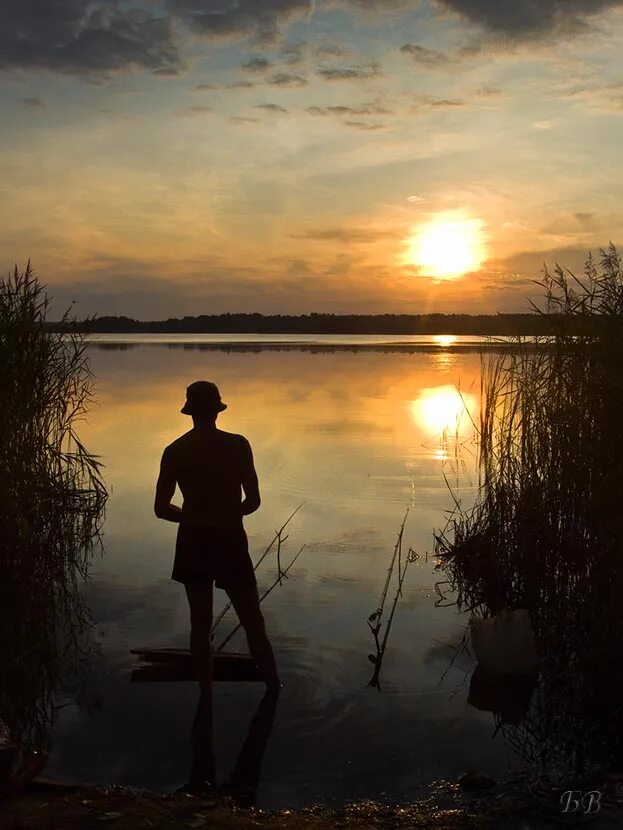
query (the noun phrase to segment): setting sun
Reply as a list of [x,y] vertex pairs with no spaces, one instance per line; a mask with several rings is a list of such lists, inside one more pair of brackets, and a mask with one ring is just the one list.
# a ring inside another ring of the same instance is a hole
[[416,266],[419,270],[441,279],[451,279],[478,269],[485,258],[485,253],[482,229],[482,221],[478,219],[443,215],[439,216],[417,228],[407,242],[407,250],[403,259],[404,264]]

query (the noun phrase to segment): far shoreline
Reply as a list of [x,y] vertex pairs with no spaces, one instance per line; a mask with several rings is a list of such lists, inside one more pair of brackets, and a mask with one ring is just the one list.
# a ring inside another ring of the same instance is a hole
[[[138,320],[123,316],[106,316],[50,322],[45,325],[50,332],[70,332],[88,334],[211,334],[234,335],[248,334],[257,335],[376,335],[386,336],[409,335],[413,336],[436,335],[495,337],[526,336],[552,336],[559,332],[563,319],[561,315],[536,313],[479,315],[449,314],[410,315],[406,314],[342,315],[312,313],[301,315],[270,315],[241,313],[235,314],[203,315],[155,321]],[[566,328],[568,334],[583,334],[582,318],[573,321],[572,329]]]

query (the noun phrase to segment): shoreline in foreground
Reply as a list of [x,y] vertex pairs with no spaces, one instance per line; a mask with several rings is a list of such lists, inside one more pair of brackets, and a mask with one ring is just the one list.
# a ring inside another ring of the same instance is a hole
[[564,812],[557,790],[533,789],[520,780],[494,784],[485,788],[462,787],[446,780],[430,784],[430,796],[417,802],[399,804],[365,800],[350,803],[340,809],[319,805],[311,808],[268,810],[244,805],[244,793],[240,793],[242,802],[215,790],[196,794],[187,792],[163,793],[111,785],[91,785],[56,782],[41,776],[32,783],[28,790],[3,801],[0,816],[0,830],[84,830],[109,825],[117,830],[134,830],[141,827],[164,830],[181,827],[233,830],[238,828],[257,827],[266,830],[333,830],[337,828],[430,828],[437,830],[474,830],[500,828],[508,830],[533,830],[589,820],[592,828],[606,828],[620,824],[623,819],[623,804],[620,796],[604,790],[600,808],[591,815],[579,810],[573,815]]

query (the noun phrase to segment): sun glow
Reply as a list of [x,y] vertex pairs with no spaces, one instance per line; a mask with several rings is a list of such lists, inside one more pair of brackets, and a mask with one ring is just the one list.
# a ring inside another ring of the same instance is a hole
[[444,347],[448,347],[456,342],[456,335],[434,335],[434,340],[437,345]]
[[413,234],[407,241],[407,249],[402,264],[416,266],[420,272],[442,279],[454,279],[466,273],[476,271],[486,257],[481,220],[452,214],[440,214],[433,219],[415,229]]
[[411,409],[413,418],[416,424],[427,434],[438,434],[444,432],[461,436],[465,435],[471,428],[471,417],[475,416],[476,400],[475,395],[459,392],[454,386],[446,385],[434,388],[424,389],[416,400],[411,402]]

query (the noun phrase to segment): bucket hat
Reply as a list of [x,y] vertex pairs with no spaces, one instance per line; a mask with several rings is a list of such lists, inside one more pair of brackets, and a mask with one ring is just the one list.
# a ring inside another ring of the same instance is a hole
[[218,388],[214,383],[207,381],[196,381],[186,388],[186,401],[180,413],[189,415],[198,414],[213,414],[225,410],[228,406],[222,402]]

